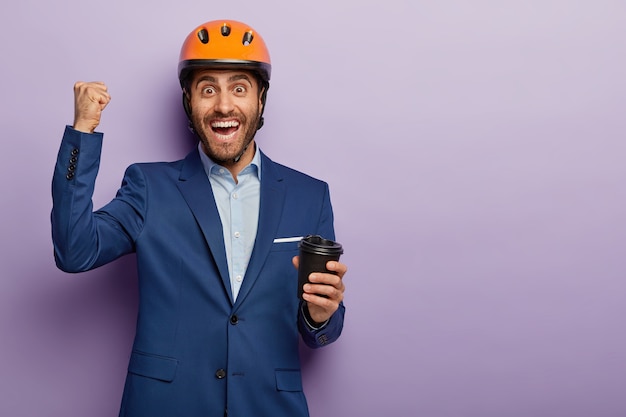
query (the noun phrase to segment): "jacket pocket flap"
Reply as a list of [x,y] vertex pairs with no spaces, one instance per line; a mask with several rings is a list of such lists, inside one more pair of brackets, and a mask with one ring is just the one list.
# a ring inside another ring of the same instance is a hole
[[173,381],[176,371],[178,363],[176,359],[160,356],[146,354],[134,351],[132,352],[128,370],[131,373],[164,381],[169,382]]
[[276,386],[279,391],[288,391],[295,392],[303,390],[302,383],[301,372],[298,370],[276,370]]

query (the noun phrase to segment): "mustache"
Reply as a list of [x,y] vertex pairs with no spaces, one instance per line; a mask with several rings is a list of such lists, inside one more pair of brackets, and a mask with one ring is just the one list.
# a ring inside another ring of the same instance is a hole
[[242,114],[234,111],[226,114],[218,112],[214,112],[210,114],[205,115],[202,119],[205,125],[209,125],[212,121],[216,121],[230,119],[234,118],[240,121],[240,123],[245,124],[248,119]]

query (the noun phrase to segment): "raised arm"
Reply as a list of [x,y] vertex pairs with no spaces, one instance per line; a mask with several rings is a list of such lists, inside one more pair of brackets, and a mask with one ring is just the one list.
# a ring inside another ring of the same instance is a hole
[[79,272],[95,268],[133,250],[133,230],[121,221],[127,213],[136,217],[140,215],[137,208],[143,204],[143,178],[139,170],[133,170],[125,180],[125,184],[131,184],[120,189],[114,205],[122,208],[113,216],[110,211],[93,212],[92,197],[99,166],[103,135],[94,131],[99,124],[102,112],[110,100],[105,83],[95,82],[87,83],[79,82],[74,85],[75,105],[75,117],[73,127],[66,127],[57,158],[52,185],[53,206],[51,216],[55,260],[59,268],[68,272]]

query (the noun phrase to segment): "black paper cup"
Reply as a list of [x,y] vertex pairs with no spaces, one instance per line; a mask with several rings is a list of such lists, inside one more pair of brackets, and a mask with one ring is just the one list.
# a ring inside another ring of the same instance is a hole
[[327,270],[326,265],[327,261],[338,261],[343,251],[342,244],[331,240],[325,239],[318,235],[310,235],[303,238],[299,243],[299,257],[298,280],[298,297],[302,300],[303,288],[304,284],[309,282],[308,276],[313,272],[336,273]]

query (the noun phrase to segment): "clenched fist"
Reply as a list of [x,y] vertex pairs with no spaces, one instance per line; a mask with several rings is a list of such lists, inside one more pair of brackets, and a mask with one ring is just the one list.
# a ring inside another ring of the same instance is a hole
[[92,134],[100,122],[101,114],[111,99],[110,95],[108,94],[106,85],[102,82],[77,82],[74,86],[75,112],[73,128],[79,131]]

